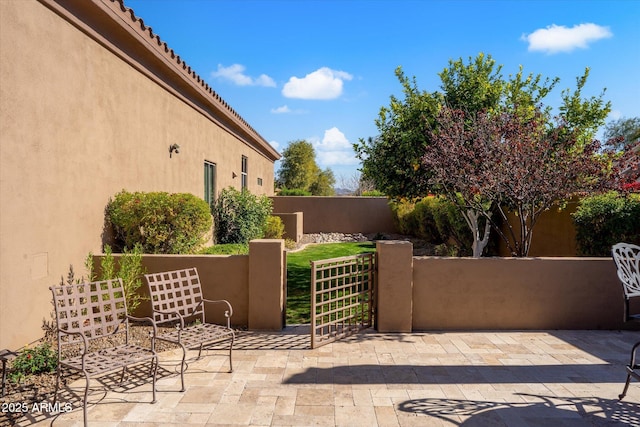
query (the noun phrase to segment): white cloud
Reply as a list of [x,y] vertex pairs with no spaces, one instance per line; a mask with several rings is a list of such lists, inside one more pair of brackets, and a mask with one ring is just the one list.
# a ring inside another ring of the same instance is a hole
[[352,145],[341,131],[338,128],[334,127],[325,131],[322,141],[316,138],[309,141],[314,145],[319,165],[325,167],[335,165],[350,165],[359,164],[353,151]]
[[275,81],[270,77],[264,74],[263,74],[256,78],[253,78],[244,74],[246,67],[240,64],[234,64],[228,67],[225,67],[218,63],[218,70],[211,73],[212,77],[230,81],[239,86],[256,86],[275,87],[276,85]]
[[546,52],[551,54],[561,52],[570,52],[577,48],[586,49],[590,43],[605,38],[609,38],[613,35],[608,27],[601,26],[591,23],[585,23],[568,28],[564,26],[552,25],[545,28],[535,30],[532,34],[524,35],[521,38],[529,43],[528,51],[539,51]]
[[269,144],[277,151],[280,146],[280,144],[276,141],[269,141]]
[[275,108],[273,108],[269,111],[273,114],[305,114],[308,113],[304,110],[298,109],[294,110],[290,109],[287,105],[285,105]]
[[327,67],[323,67],[301,78],[293,76],[289,80],[284,86],[282,92],[283,96],[288,98],[311,99],[318,99],[323,100],[338,98],[342,93],[344,80],[352,80],[353,76],[346,72],[333,70]]
[[283,106],[272,109],[271,108],[271,113],[276,114],[280,114],[291,113],[291,112],[290,108],[286,105],[283,105]]

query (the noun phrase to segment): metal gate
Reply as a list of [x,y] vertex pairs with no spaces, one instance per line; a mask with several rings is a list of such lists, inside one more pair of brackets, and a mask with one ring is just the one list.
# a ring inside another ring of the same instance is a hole
[[315,348],[373,326],[373,320],[375,309],[375,254],[370,253],[311,262],[311,347]]

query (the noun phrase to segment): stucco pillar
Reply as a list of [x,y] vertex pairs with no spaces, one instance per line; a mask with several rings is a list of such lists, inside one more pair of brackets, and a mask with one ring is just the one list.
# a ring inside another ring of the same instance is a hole
[[376,245],[378,274],[377,285],[377,328],[379,332],[412,332],[412,315],[413,305],[412,301],[413,273],[413,246],[411,242],[399,241],[378,241]]
[[282,330],[285,306],[285,298],[286,270],[284,250],[284,241],[279,239],[260,239],[249,242],[249,293],[248,316],[248,329],[253,330]]
[[293,240],[297,243],[301,240],[304,232],[303,227],[303,212],[295,212],[291,213],[274,213],[271,215],[275,216],[280,217],[283,223],[285,231],[284,237]]

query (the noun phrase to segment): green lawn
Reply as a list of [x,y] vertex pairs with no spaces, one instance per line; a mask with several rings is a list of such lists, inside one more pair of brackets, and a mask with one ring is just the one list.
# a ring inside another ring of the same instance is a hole
[[310,261],[314,261],[353,255],[370,252],[375,252],[375,244],[371,242],[354,242],[352,243],[335,243],[311,245],[301,251],[286,254],[287,256],[287,324],[301,324],[310,323],[311,273]]

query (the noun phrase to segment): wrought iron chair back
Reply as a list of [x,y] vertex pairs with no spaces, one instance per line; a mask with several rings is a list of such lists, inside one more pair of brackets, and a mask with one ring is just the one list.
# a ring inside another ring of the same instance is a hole
[[[627,243],[618,243],[612,247],[612,253],[617,269],[617,275],[623,286],[625,303],[625,320],[629,321],[631,320],[640,321],[640,313],[634,313],[631,311],[630,300],[636,297],[640,297],[640,246]],[[619,399],[623,399],[627,392],[632,377],[640,381],[640,364],[637,358],[637,353],[640,348],[640,341],[635,343],[631,350],[630,361],[626,368],[627,372],[627,376],[623,391],[619,396]]]
[[179,321],[181,317],[186,318],[199,317],[201,322],[206,323],[204,308],[202,291],[198,274],[195,268],[181,270],[164,272],[145,275],[149,288],[150,293],[154,319],[159,324],[169,322]]
[[120,329],[121,324],[128,321],[126,316],[127,310],[123,287],[120,279],[106,281],[65,285],[50,288],[53,294],[54,303],[58,328],[58,342],[62,345],[88,341],[122,332],[127,333],[127,328]]
[[[58,342],[58,363],[54,404],[57,398],[62,368],[82,373],[85,378],[85,386],[83,404],[84,425],[87,426],[87,401],[91,378],[97,378],[122,369],[121,382],[123,382],[128,367],[145,363],[151,363],[150,375],[152,379],[152,403],[156,402],[156,390],[155,386],[158,361],[156,353],[153,347],[156,333],[156,327],[151,318],[140,319],[128,315],[124,289],[121,279],[113,279],[104,281],[63,285],[51,287],[56,318]],[[153,328],[153,336],[149,348],[129,342],[129,320],[149,321]],[[80,352],[71,352],[70,356],[64,358],[63,347],[69,345],[79,345]]]
[[[233,372],[232,353],[235,333],[231,326],[230,321],[233,311],[231,304],[225,300],[211,300],[204,298],[198,273],[196,268],[189,268],[184,270],[169,271],[145,275],[151,300],[155,321],[159,324],[170,322],[175,323],[176,329],[158,335],[155,339],[177,344],[182,348],[181,375],[181,391],[186,391],[184,376],[187,366],[186,359],[187,349],[198,348],[198,360],[205,346],[225,340],[229,340],[229,372]],[[226,320],[225,325],[217,324],[211,321],[207,322],[205,316],[205,304],[217,308]]]
[[625,320],[640,320],[640,313],[632,313],[630,309],[630,300],[636,297],[640,297],[640,246],[627,243],[618,243],[612,247],[612,255],[617,268],[617,275],[622,285],[625,298]]

